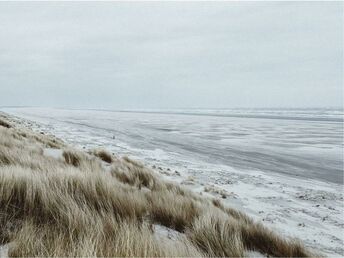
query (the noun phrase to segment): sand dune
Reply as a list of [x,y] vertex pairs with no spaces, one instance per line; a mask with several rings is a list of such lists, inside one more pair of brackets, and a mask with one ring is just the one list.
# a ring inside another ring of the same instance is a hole
[[160,175],[142,164],[127,157],[120,158],[103,150],[97,150],[86,152],[75,149],[53,136],[37,133],[14,122],[7,115],[1,115],[1,120],[10,126],[0,126],[0,238],[1,244],[8,244],[8,256],[146,256],[224,256],[228,257],[249,256],[251,250],[263,255],[278,256],[314,256],[298,241],[280,236],[241,212],[225,205],[219,200],[197,194],[173,183],[162,179]]

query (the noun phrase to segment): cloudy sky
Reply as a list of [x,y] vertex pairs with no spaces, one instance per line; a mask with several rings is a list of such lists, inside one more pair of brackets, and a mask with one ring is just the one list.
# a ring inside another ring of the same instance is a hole
[[343,105],[343,2],[215,2],[142,2],[138,3],[110,2],[73,2],[68,3],[40,2],[0,2],[0,106],[17,106],[24,105],[78,108],[106,108],[121,109],[144,108],[217,108],[248,107],[336,107]]

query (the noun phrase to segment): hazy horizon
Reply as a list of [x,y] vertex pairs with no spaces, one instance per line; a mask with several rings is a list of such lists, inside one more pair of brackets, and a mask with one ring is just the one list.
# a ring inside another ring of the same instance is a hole
[[251,110],[265,110],[263,109],[270,110],[340,110],[344,112],[344,108],[339,106],[317,107],[184,107],[162,108],[119,108],[85,107],[75,107],[53,106],[39,106],[25,105],[21,106],[15,105],[2,105],[0,108],[6,109],[7,108],[11,109],[12,108],[16,109],[17,108],[34,108],[45,109],[43,108],[52,109],[78,110],[113,111],[134,111],[157,110],[155,111],[174,110],[246,110],[244,109]]
[[0,106],[29,106],[80,109],[109,109],[113,110],[144,109],[215,109],[248,108],[324,108],[343,109],[343,2],[101,2],[0,2]]

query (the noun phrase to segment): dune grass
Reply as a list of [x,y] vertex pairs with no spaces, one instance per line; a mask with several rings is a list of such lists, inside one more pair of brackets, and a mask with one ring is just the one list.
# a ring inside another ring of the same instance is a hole
[[11,127],[10,124],[3,120],[0,120],[0,126],[7,128],[10,128]]
[[103,161],[107,163],[111,163],[113,162],[113,158],[111,154],[107,151],[103,149],[97,149],[90,153],[92,153],[97,157],[98,157]]
[[[139,163],[126,157],[116,158],[104,150],[87,153],[74,149],[53,137],[36,133],[12,123],[5,117],[0,115],[0,125],[5,124],[10,126],[0,126],[0,244],[9,244],[8,256],[12,257],[25,256],[81,256],[116,257],[122,256],[163,257],[203,257],[207,256],[226,257],[242,257],[250,250],[257,251],[270,256],[313,256],[299,241],[283,238],[260,224],[255,222],[246,215],[232,208],[224,206],[219,200],[206,198],[172,183],[164,181],[153,171]],[[58,148],[62,150],[62,156],[57,158],[45,156],[43,151],[47,148]],[[156,225],[161,225],[177,233],[176,239],[157,231]]]

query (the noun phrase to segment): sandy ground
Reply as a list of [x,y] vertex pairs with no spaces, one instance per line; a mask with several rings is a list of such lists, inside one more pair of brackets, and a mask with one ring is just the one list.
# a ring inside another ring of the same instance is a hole
[[176,181],[195,191],[221,199],[225,203],[243,211],[264,224],[286,236],[295,237],[301,239],[307,246],[315,249],[329,256],[341,256],[343,253],[343,197],[342,186],[336,186],[317,181],[296,179],[285,177],[278,175],[267,175],[261,172],[253,171],[249,174],[236,170],[232,170],[231,176],[221,177],[221,171],[218,171],[215,176],[211,171],[205,171],[203,175],[195,175],[187,168],[178,171],[178,174],[169,172],[170,168],[157,169],[162,174],[169,180]]

